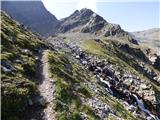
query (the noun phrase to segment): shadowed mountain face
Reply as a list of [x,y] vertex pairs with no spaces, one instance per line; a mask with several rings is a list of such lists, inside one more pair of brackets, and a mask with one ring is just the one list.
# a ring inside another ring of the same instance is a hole
[[55,32],[58,21],[55,16],[48,12],[41,1],[1,1],[2,5],[1,9],[11,16],[14,19],[23,24],[27,26],[33,31],[37,32],[41,35],[46,37],[53,34]]

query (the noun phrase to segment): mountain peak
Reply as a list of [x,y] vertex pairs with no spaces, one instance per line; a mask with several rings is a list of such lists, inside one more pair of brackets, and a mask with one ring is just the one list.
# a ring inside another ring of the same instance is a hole
[[[80,10],[80,13],[83,14],[88,14],[92,16],[87,16],[93,18],[100,20],[105,20],[105,19],[96,13],[92,11],[93,10],[86,8],[84,8]],[[97,20],[97,22],[98,22],[98,21]]]
[[103,19],[104,18],[100,16],[91,10],[91,9],[84,8],[80,10],[77,10],[72,14],[68,17],[61,20],[61,25],[58,32],[62,32],[62,33],[66,32],[73,31],[76,29],[78,29],[78,31],[83,32],[87,32],[94,33],[94,30],[90,31],[84,29],[82,29],[88,25],[94,24],[95,25],[101,23],[108,23]]
[[79,11],[82,13],[87,12],[94,13],[91,9],[85,8],[83,8]]
[[[127,40],[133,43],[131,40],[132,40],[131,36],[130,38],[127,31],[126,33],[123,29],[121,29],[120,25],[116,24],[112,24],[107,22],[104,18],[92,11],[91,9],[84,8],[79,11],[80,10],[77,10],[72,14],[68,17],[61,20],[60,26],[57,32],[58,33],[74,32],[89,33],[97,35],[104,35],[106,37],[112,37],[117,36],[115,37],[120,37],[124,36],[127,37]],[[134,42],[134,44],[139,44],[136,42]]]

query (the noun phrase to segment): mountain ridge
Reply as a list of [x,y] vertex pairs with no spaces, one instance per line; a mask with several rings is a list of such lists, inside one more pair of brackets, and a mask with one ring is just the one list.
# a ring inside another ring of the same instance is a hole
[[[6,11],[8,14],[21,23],[24,23],[24,25],[29,26],[31,30],[39,33],[43,36],[46,37],[57,34],[61,33],[70,32],[78,32],[87,33],[105,36],[106,37],[119,37],[126,36],[126,40],[134,44],[138,44],[138,42],[131,37],[128,33],[122,29],[121,29],[120,25],[108,23],[104,18],[95,13],[91,10],[86,8],[80,9],[82,10],[77,10],[74,12],[69,16],[60,20],[57,20],[55,16],[48,12],[41,1],[35,2],[31,5],[31,2],[9,2],[3,1],[2,4],[2,10]],[[37,15],[34,13],[38,13],[40,10],[42,14],[37,14]],[[39,5],[39,9],[34,9],[32,8],[37,8]],[[32,19],[28,17],[31,15]],[[31,7],[31,9],[27,9],[30,8]]]
[[77,10],[72,14],[68,17],[64,18],[60,20],[60,24],[58,29],[56,33],[59,34],[59,33],[76,32],[86,33],[95,34],[96,36],[113,37],[121,37],[125,36],[127,41],[132,42],[130,43],[137,44],[138,46],[138,42],[130,36],[128,32],[124,31],[120,26],[121,25],[109,23],[102,17],[95,13],[91,10],[86,8],[84,8],[79,11],[80,10]]

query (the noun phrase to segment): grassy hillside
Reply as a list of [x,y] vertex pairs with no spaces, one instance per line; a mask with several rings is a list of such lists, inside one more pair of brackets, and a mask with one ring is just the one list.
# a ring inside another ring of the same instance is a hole
[[36,89],[35,83],[34,83],[36,71],[36,57],[38,54],[39,50],[43,48],[45,46],[44,43],[39,40],[38,37],[33,34],[22,26],[17,23],[14,21],[8,16],[3,12],[1,12],[1,72],[2,70],[1,78],[2,102],[1,100],[2,114],[2,119],[5,120],[11,120],[18,119],[18,118],[25,109],[28,103],[29,98],[30,100],[30,95],[33,94]]

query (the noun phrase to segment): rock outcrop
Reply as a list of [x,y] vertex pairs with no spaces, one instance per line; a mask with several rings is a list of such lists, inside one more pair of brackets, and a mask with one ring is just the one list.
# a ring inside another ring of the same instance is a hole
[[156,61],[155,59],[154,67],[159,70],[160,70],[160,56],[157,56]]

